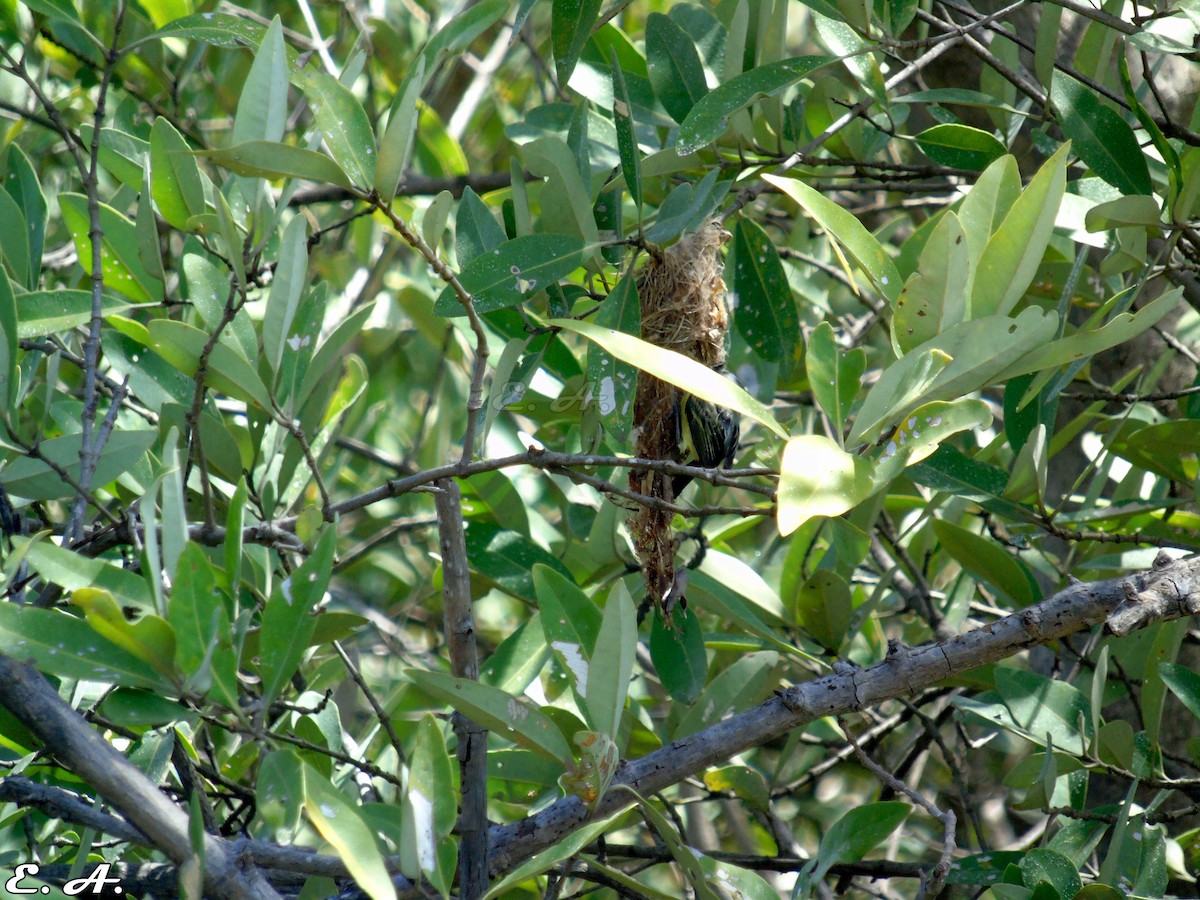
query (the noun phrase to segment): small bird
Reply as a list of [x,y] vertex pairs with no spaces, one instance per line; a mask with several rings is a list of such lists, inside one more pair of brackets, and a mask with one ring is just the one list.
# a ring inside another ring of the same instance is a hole
[[[681,461],[712,469],[732,466],[740,440],[740,423],[738,414],[730,409],[682,392],[678,396],[675,412]],[[676,498],[693,479],[691,475],[674,475],[672,480],[673,494]],[[712,370],[738,383],[736,377],[725,369],[724,365],[717,365]]]

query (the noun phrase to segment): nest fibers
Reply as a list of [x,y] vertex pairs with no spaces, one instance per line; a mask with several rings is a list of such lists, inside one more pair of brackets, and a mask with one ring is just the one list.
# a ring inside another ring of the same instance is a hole
[[[730,234],[715,218],[658,255],[652,256],[639,273],[637,284],[641,313],[641,338],[651,343],[683,354],[710,368],[724,364],[729,323],[720,247],[730,239]],[[627,522],[646,583],[647,591],[667,616],[682,596],[683,584],[676,579],[674,564],[675,547],[670,528],[671,512],[640,505]],[[639,372],[634,411],[635,454],[641,458],[680,460],[680,390],[644,372]],[[630,488],[637,493],[672,503],[672,477],[664,473],[630,471]]]

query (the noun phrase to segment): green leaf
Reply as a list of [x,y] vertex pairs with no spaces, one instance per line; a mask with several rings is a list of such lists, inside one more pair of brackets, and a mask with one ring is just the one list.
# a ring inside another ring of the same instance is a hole
[[425,61],[423,57],[418,60],[416,68],[404,82],[397,94],[390,109],[387,128],[379,137],[379,159],[375,170],[374,187],[382,200],[389,203],[395,196],[398,185],[409,162],[416,134],[420,93],[423,87]]
[[635,652],[638,644],[636,611],[628,592],[619,582],[609,596],[604,612],[603,619],[591,659],[601,664],[592,666],[584,693],[589,725],[615,742],[619,731],[634,663]]
[[571,750],[561,732],[541,710],[530,702],[488,685],[438,672],[407,669],[406,674],[421,690],[466,715],[499,737],[509,740],[563,764],[572,758]]
[[[279,256],[267,301],[263,322],[263,346],[267,362],[273,372],[279,374],[286,344],[291,333],[298,306],[306,288],[308,260],[307,243],[308,236],[307,219],[297,214],[288,224],[281,239]],[[317,335],[306,335],[314,340]]]
[[1183,177],[1181,159],[1173,144],[1167,139],[1154,119],[1138,99],[1129,73],[1128,62],[1124,54],[1117,54],[1118,69],[1126,101],[1162,158],[1167,168],[1169,186],[1167,208],[1171,209],[1179,196],[1182,186]]
[[799,318],[787,276],[775,245],[763,228],[749,218],[742,217],[734,231],[733,286],[738,300],[734,313],[738,331],[759,357],[770,362],[781,362],[786,366],[795,355],[799,339]]
[[728,765],[709,769],[703,775],[704,786],[712,791],[728,791],[735,794],[755,809],[766,812],[771,804],[770,790],[762,773],[755,769],[745,765]]
[[1066,856],[1045,847],[1035,847],[1028,852],[1019,864],[1026,887],[1036,888],[1041,884],[1047,884],[1055,890],[1057,897],[1074,898],[1083,886],[1076,866]]
[[491,210],[468,185],[463,192],[456,215],[455,230],[456,241],[455,252],[459,267],[466,266],[484,253],[495,249],[508,240],[503,227],[499,224]]
[[613,102],[612,109],[622,173],[640,218],[643,200],[641,177],[641,154],[636,135],[636,126],[633,117],[633,108],[623,71],[614,49],[611,62]]
[[155,203],[166,222],[180,230],[192,230],[187,226],[190,219],[205,213],[205,198],[203,182],[199,168],[188,144],[168,120],[160,116],[155,121],[151,131],[150,150],[153,195]]
[[551,39],[558,85],[565,87],[574,71],[580,55],[591,34],[601,7],[601,0],[552,0]]
[[105,590],[115,595],[122,605],[134,607],[141,611],[153,611],[155,607],[150,588],[143,577],[134,572],[100,559],[92,559],[43,540],[32,540],[17,537],[14,541],[15,549],[24,551],[27,563],[47,582],[59,585],[68,593],[81,588],[92,587]]
[[156,614],[144,614],[135,621],[128,620],[117,601],[109,591],[86,586],[71,593],[71,603],[84,610],[87,622],[96,632],[129,652],[152,667],[166,678],[172,678],[177,672],[174,666],[175,636],[168,622]]
[[833,58],[821,56],[805,56],[776,61],[737,75],[701,97],[692,107],[685,120],[681,123],[676,142],[676,150],[681,155],[694,153],[718,139],[726,129],[729,117],[758,99],[775,96],[800,81],[819,68],[837,61]]
[[[115,128],[106,127],[101,129],[99,158],[101,165],[123,184],[137,190],[142,182],[144,163],[149,157],[150,147],[149,142],[133,135]],[[80,138],[85,144],[90,145],[94,132],[90,124],[82,123],[79,128]]]
[[1019,375],[1051,369],[1089,357],[1130,340],[1155,325],[1177,307],[1182,289],[1176,288],[1166,292],[1136,312],[1119,314],[1098,329],[1080,331],[1061,339],[1043,344],[1001,372],[996,380],[1006,380]]
[[680,387],[695,396],[726,407],[754,419],[782,437],[786,437],[786,433],[766,407],[729,379],[683,355],[654,345],[633,336],[603,328],[589,322],[564,319],[548,319],[546,325],[578,333],[599,345],[612,355],[658,378]]
[[[622,440],[627,438],[632,428],[633,406],[636,389],[636,368],[615,358],[597,344],[589,344],[587,358],[587,377],[592,390],[592,397],[606,431]],[[635,277],[631,274],[624,277],[611,291],[597,314],[595,321],[598,326],[631,335],[640,333],[640,308]]]
[[704,687],[708,664],[700,622],[690,608],[674,611],[669,626],[661,614],[654,613],[649,645],[651,658],[662,685],[676,702],[689,705],[695,701]]
[[809,337],[805,358],[807,374],[814,397],[830,420],[834,434],[840,439],[844,426],[861,387],[861,380],[866,368],[866,353],[861,347],[844,352],[838,347],[832,326],[823,320],[813,331]]
[[315,625],[311,611],[324,596],[331,573],[337,528],[327,525],[312,553],[290,576],[277,585],[263,609],[260,639],[260,672],[262,680],[262,702],[268,703],[275,699],[294,674],[309,644]]
[[73,5],[69,0],[22,0],[22,3],[32,11],[46,16],[67,26],[67,32],[77,31],[87,38],[96,48],[107,51],[107,44],[85,27]]
[[18,364],[19,342],[19,331],[16,301],[9,278],[0,270],[0,404],[2,404],[2,418],[7,419],[15,410],[15,402],[19,388],[20,372]]
[[962,321],[965,314],[966,290],[971,278],[969,250],[961,224],[952,211],[940,218],[922,251],[916,271],[908,278],[895,304],[892,329],[894,345],[903,353],[909,351]]
[[430,73],[449,55],[460,53],[465,50],[509,9],[508,0],[483,0],[468,7],[449,20],[429,41],[422,51],[425,72]]
[[540,546],[512,530],[481,521],[471,521],[466,528],[466,547],[471,569],[491,585],[519,597],[531,600],[535,599],[535,584],[532,573],[539,562],[569,578],[569,573],[559,560]]
[[806,896],[822,881],[833,866],[858,861],[885,839],[906,819],[912,809],[908,805],[897,801],[884,801],[859,806],[845,813],[825,834],[820,843],[817,854],[802,870],[797,886],[798,896]]
[[580,238],[589,245],[599,244],[599,235],[592,209],[591,193],[567,144],[559,136],[550,136],[531,141],[522,147],[522,156],[530,173],[546,179],[542,186],[541,200],[542,214],[542,229],[548,232],[572,235]]
[[335,850],[355,882],[374,900],[394,900],[396,893],[374,834],[363,819],[357,806],[352,804],[314,767],[304,764],[304,810],[315,829]]
[[[24,214],[17,202],[7,191],[0,191],[0,215],[8,226],[0,231],[0,254],[17,283],[24,286],[29,284],[32,264],[28,234],[30,229],[25,220]],[[7,278],[7,274],[0,267],[0,274]]]
[[498,881],[492,884],[482,900],[489,900],[510,896],[513,888],[544,873],[565,859],[573,858],[582,850],[611,828],[621,813],[586,824],[550,847],[528,858]]
[[[987,504],[998,500],[1004,489],[1007,481],[1007,472],[995,466],[980,462],[950,446],[942,445],[928,458],[909,469],[907,473],[914,481],[940,491],[953,494]],[[1015,504],[1007,504],[1013,511],[1021,509]]]
[[1048,733],[1055,747],[1076,755],[1084,753],[1091,736],[1091,720],[1090,701],[1084,694],[1072,685],[1031,672],[1000,666],[994,672],[996,687],[1011,717],[1007,727],[1041,747],[1045,747]]
[[222,586],[230,595],[235,597],[240,595],[243,537],[242,531],[245,523],[245,511],[249,493],[245,478],[241,477],[233,494],[229,501],[226,522],[226,536],[223,548],[224,571],[217,574]]
[[853,603],[850,587],[844,578],[836,572],[826,569],[820,569],[812,574],[798,590],[794,602],[797,622],[813,639],[829,652],[836,654],[840,649],[853,615]]
[[[92,295],[90,291],[70,289],[25,292],[14,298],[16,309],[16,336],[21,339],[28,339],[66,332],[76,327],[87,324],[91,318]],[[127,300],[106,294],[102,297],[103,316],[107,316],[129,309],[137,305]]]
[[[541,233],[518,237],[473,259],[461,272],[459,279],[464,289],[473,296],[476,312],[483,314],[519,304],[528,296],[545,289],[578,268],[583,262],[585,243],[574,236]],[[447,317],[466,315],[465,310],[451,287],[447,286],[435,302],[434,313]]]
[[683,717],[672,735],[676,740],[698,732],[761,701],[773,688],[777,680],[780,655],[774,651],[757,651],[739,656],[732,664],[715,675],[700,696]]
[[1079,157],[1099,176],[1125,194],[1152,194],[1153,188],[1145,157],[1131,128],[1120,115],[1100,99],[1086,86],[1062,72],[1055,70],[1050,92],[1050,100],[1062,130],[1070,138]]
[[198,154],[209,158],[215,163],[240,175],[272,179],[295,178],[307,180],[319,184],[332,184],[349,189],[353,187],[351,180],[335,161],[321,153],[279,142],[251,140],[223,149],[203,151]]
[[55,610],[47,610],[10,603],[0,603],[0,651],[13,659],[30,662],[40,670],[60,677],[150,689],[161,692],[169,690],[169,685],[149,664],[100,635],[83,619]]
[[698,231],[712,215],[731,187],[732,180],[717,181],[718,171],[714,168],[695,186],[686,181],[676,185],[659,207],[654,223],[644,232],[647,239],[660,244],[666,243],[685,231]]
[[[303,290],[296,310],[285,334],[275,396],[289,409],[299,409],[310,395],[297,393],[303,386],[310,384],[307,375],[309,366],[316,355],[316,342],[320,336],[325,316],[328,294],[328,282],[319,282],[315,288]],[[332,406],[327,409],[322,421],[326,423],[335,415]],[[352,367],[353,363],[348,359],[347,366]]]
[[551,655],[541,623],[542,615],[539,610],[521,624],[498,645],[481,668],[479,680],[507,692],[517,694],[523,692],[542,670]]
[[[809,663],[816,662],[813,657],[793,644],[780,639],[760,614],[763,610],[751,602],[739,591],[704,572],[703,568],[692,572],[688,582],[688,591],[701,605],[703,609],[732,622],[767,645]],[[781,616],[770,617],[781,623],[785,620]]]
[[[207,360],[206,383],[229,395],[268,410],[273,406],[270,394],[255,370],[244,358],[227,345],[219,342],[212,347]],[[152,349],[179,370],[190,377],[197,373],[200,358],[209,339],[206,333],[185,323],[157,318],[149,323],[149,339]]]
[[1037,272],[1049,242],[1066,184],[1066,166],[1069,148],[1068,143],[1046,161],[1015,202],[989,241],[981,257],[974,280],[968,315],[971,320],[986,316],[1009,313],[1023,297]]
[[280,17],[276,15],[262,36],[252,64],[241,89],[229,143],[236,145],[251,141],[280,142],[284,136],[288,110],[288,49],[284,40]]
[[918,407],[900,421],[875,453],[875,468],[873,476],[877,488],[883,486],[908,466],[919,462],[933,453],[942,441],[956,433],[974,428],[985,428],[991,425],[992,414],[989,406],[980,399],[968,397],[953,401],[934,401]]
[[239,691],[236,659],[231,638],[232,631],[225,599],[217,585],[217,576],[204,551],[190,540],[185,546],[176,566],[167,617],[175,634],[175,663],[180,672],[189,679],[191,689],[200,692],[211,692],[212,698],[231,708],[237,708]]
[[669,17],[660,13],[651,13],[647,18],[645,28],[646,52],[650,82],[659,101],[676,122],[683,122],[697,101],[708,92],[703,66],[691,37]]
[[99,708],[102,716],[109,721],[131,728],[154,728],[182,722],[194,722],[199,716],[198,711],[147,690],[135,688],[118,687],[107,693]]
[[750,869],[740,867],[726,861],[718,860],[703,854],[698,854],[698,861],[705,878],[711,883],[727,886],[731,895],[743,900],[774,900],[780,895],[762,876]]
[[991,238],[1021,194],[1021,179],[1015,158],[1006,154],[991,165],[981,174],[958,208],[957,215],[966,238],[970,256],[970,273],[968,279],[968,295],[980,262]]
[[[161,301],[162,283],[147,273],[140,259],[135,224],[109,205],[99,203],[99,224],[102,232],[101,249],[102,270],[106,289],[118,291],[136,302],[151,303]],[[91,225],[88,214],[88,201],[86,195],[71,193],[61,193],[58,198],[63,219],[74,240],[81,268],[90,274],[92,263]]]
[[[73,483],[79,484],[81,435],[74,433],[42,441],[39,446],[40,455],[48,461],[28,456],[19,457],[8,462],[0,473],[5,489],[9,495],[30,500],[59,500],[75,496],[75,488],[61,477],[59,471],[65,471]],[[143,455],[156,441],[158,433],[151,430],[114,430],[100,452],[91,480],[93,488],[106,485],[139,463]]]
[[943,548],[972,576],[984,582],[1007,597],[1017,607],[1022,608],[1031,605],[1038,597],[1035,583],[1020,563],[994,542],[944,520],[934,519],[932,523],[933,529]]
[[1196,718],[1200,720],[1200,675],[1188,668],[1174,663],[1160,662],[1158,666],[1159,675],[1167,686]]
[[35,170],[27,155],[17,144],[10,144],[7,157],[8,176],[4,181],[4,189],[17,203],[26,222],[29,260],[29,279],[25,286],[32,289],[39,283],[46,228],[47,203]]
[[532,567],[532,577],[540,614],[540,619],[546,642],[552,650],[561,668],[571,676],[573,689],[580,701],[586,697],[591,678],[593,653],[602,622],[602,613],[593,601],[563,574],[539,562]]
[[315,122],[333,159],[354,185],[365,191],[374,184],[376,147],[374,134],[364,108],[350,90],[333,77],[323,72],[307,72],[301,84],[314,114]]
[[1140,226],[1158,229],[1162,224],[1162,214],[1158,203],[1154,198],[1144,195],[1125,195],[1110,201],[1104,202],[1090,208],[1085,214],[1084,224],[1088,232],[1099,232],[1130,225]]
[[845,248],[870,279],[882,296],[894,303],[901,289],[901,280],[895,265],[882,246],[854,216],[808,185],[793,179],[769,175],[763,177],[800,205],[828,234],[830,238]]
[[[180,38],[204,41],[213,45],[228,48],[259,48],[268,32],[267,27],[250,18],[210,12],[191,15],[172,21],[149,36],[144,40],[160,40],[168,38]],[[296,52],[288,47],[289,63],[294,63]]]
[[849,444],[876,440],[887,425],[900,422],[919,406],[936,399],[961,397],[982,386],[1012,376],[1024,357],[1050,341],[1057,329],[1057,314],[1045,314],[1040,308],[1028,307],[1016,317],[994,316],[962,323],[914,349],[888,368],[869,391],[857,415],[848,440]]
[[959,124],[941,124],[927,129],[916,136],[917,145],[928,158],[939,164],[961,169],[982,170],[1006,153],[1006,146],[990,133],[973,127]]
[[455,822],[458,800],[448,751],[441,726],[431,714],[426,714],[419,722],[409,763],[408,783],[403,797],[400,848],[401,871],[415,881],[423,876],[435,883],[445,882],[452,873],[439,872],[439,846],[449,838]]
[[300,389],[295,395],[294,403],[299,404],[307,401],[322,381],[328,377],[343,350],[349,342],[361,335],[364,325],[374,310],[374,304],[365,304],[341,321],[333,331],[317,349],[303,372],[303,381]]
[[153,196],[152,171],[148,164],[144,170],[141,190],[135,218],[135,233],[137,240],[139,258],[148,275],[161,281],[165,280],[162,256],[162,250],[155,211],[155,205],[152,201]]
[[788,440],[783,453],[777,499],[777,519],[781,536],[789,535],[811,518],[818,516],[838,516],[852,508],[872,493],[874,489],[871,465],[867,460],[844,451],[830,438],[819,435],[801,435]]
[[685,844],[684,838],[654,804],[640,795],[632,788],[626,785],[620,785],[622,790],[635,797],[645,818],[670,850],[675,861],[682,871],[692,894],[699,900],[721,900],[715,889],[708,882],[703,870],[699,865],[698,854]]
[[421,219],[421,230],[422,236],[426,242],[432,249],[436,250],[442,242],[450,211],[454,204],[454,195],[448,190],[443,190],[436,195],[426,208]]

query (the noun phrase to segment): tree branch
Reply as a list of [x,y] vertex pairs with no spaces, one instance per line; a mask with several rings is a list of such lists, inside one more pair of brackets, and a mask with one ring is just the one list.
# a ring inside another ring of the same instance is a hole
[[[453,675],[465,679],[478,680],[479,675],[469,569],[465,539],[461,496],[457,482],[446,479],[439,481],[435,501],[439,522],[440,546],[442,555],[445,632]],[[476,900],[485,894],[488,886],[487,757],[487,730],[457,710],[453,717],[453,727],[458,740],[457,755],[460,767],[462,800],[458,828],[461,838],[459,850],[459,874],[460,896],[465,900]]]
[[[177,866],[193,858],[188,816],[152,784],[147,777],[64,702],[41,674],[31,667],[0,654],[0,701],[68,767],[86,781]],[[234,900],[276,900],[279,896],[258,871],[241,860],[226,841],[213,835],[205,835],[204,883],[206,895]]]
[[[1152,571],[1093,583],[1076,583],[1047,599],[990,624],[945,641],[897,650],[875,666],[828,675],[781,691],[775,698],[636,760],[623,763],[613,783],[627,785],[644,795],[658,791],[706,768],[820,718],[865,710],[884,702],[914,694],[944,680],[1110,620],[1128,598],[1130,590],[1143,602],[1163,611],[1160,618],[1179,618],[1200,605],[1200,556],[1174,562],[1161,554]],[[522,821],[491,828],[491,874],[501,874],[573,832],[590,819],[607,817],[629,805],[625,792],[610,790],[593,812],[577,796],[566,797]]]

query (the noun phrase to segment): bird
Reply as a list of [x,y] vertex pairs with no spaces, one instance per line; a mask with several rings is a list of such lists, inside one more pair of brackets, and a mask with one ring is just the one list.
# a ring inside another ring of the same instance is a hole
[[[712,469],[732,466],[740,440],[740,423],[738,414],[731,410],[690,394],[681,392],[677,395],[675,411],[680,461]],[[694,478],[690,475],[675,475],[672,480],[673,496],[677,497]],[[713,371],[738,384],[737,378],[721,364],[713,367]]]

